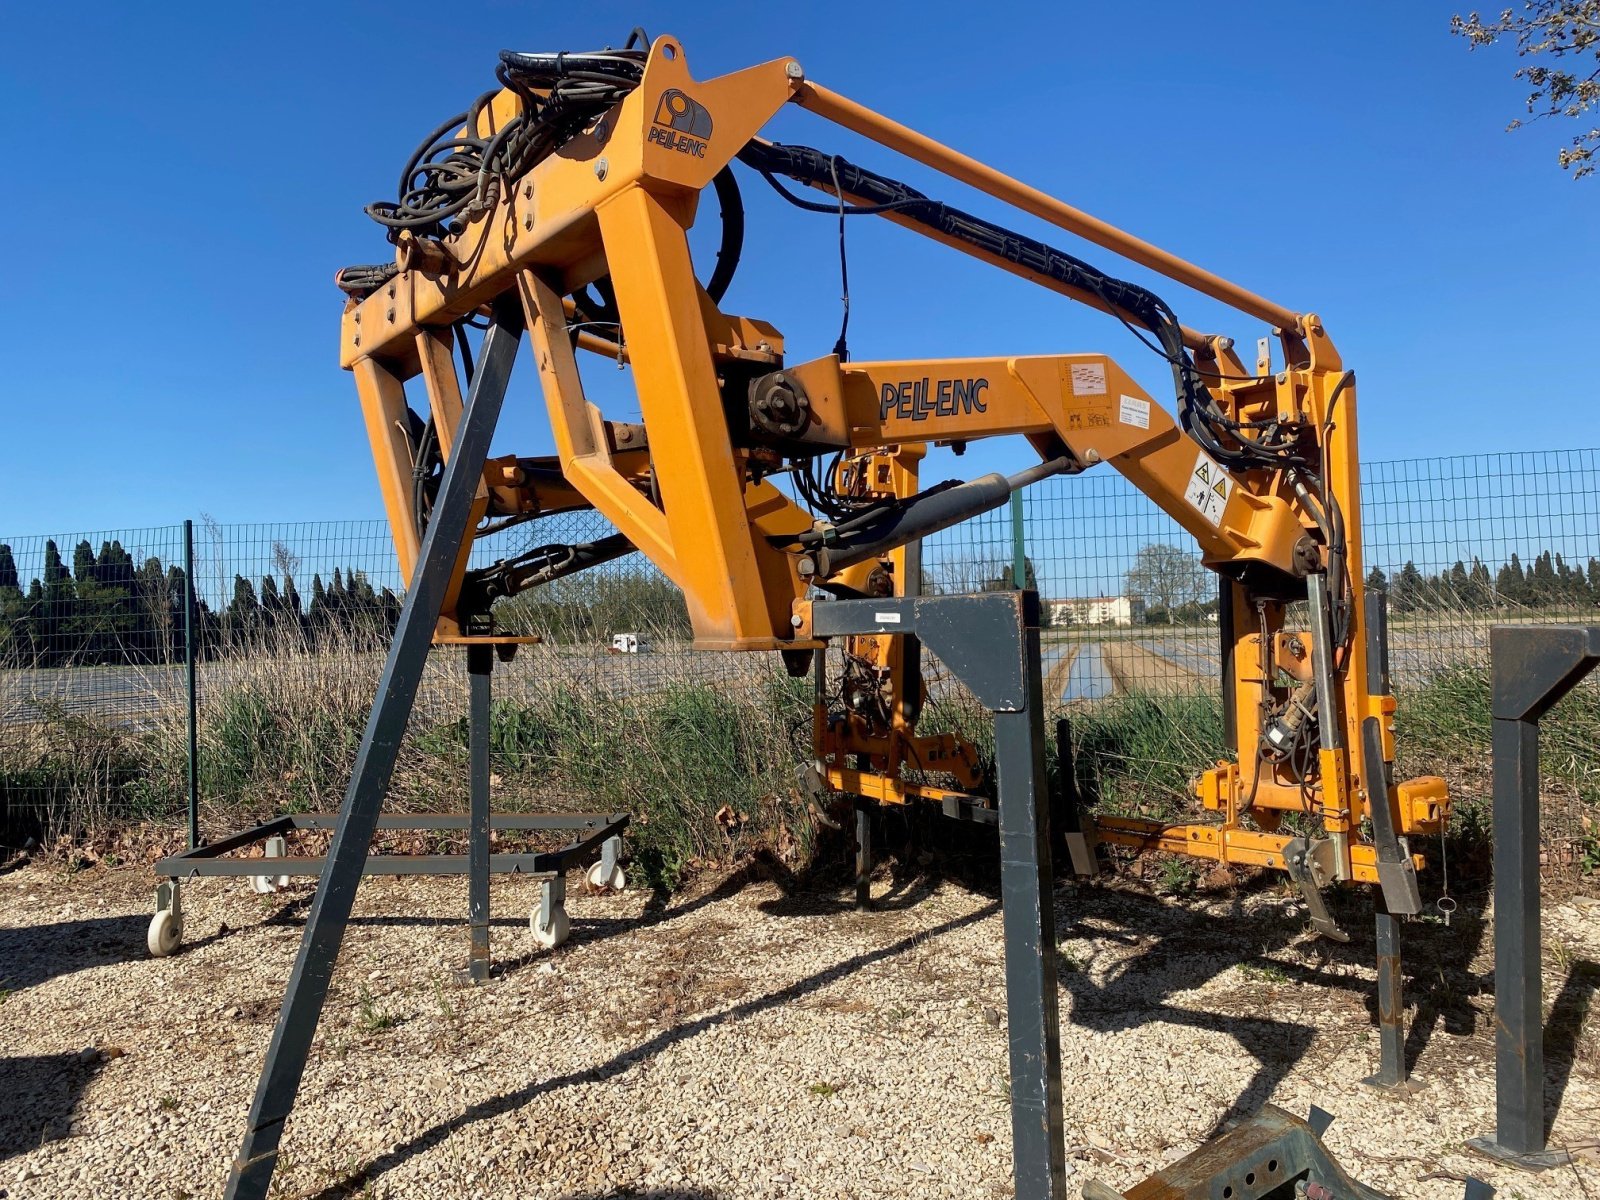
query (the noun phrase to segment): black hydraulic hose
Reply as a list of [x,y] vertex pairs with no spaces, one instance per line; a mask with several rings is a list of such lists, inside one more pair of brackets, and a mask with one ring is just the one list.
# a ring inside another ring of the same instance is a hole
[[[1291,439],[1278,444],[1242,436],[1247,426],[1222,413],[1183,343],[1181,327],[1167,302],[1144,287],[1114,277],[1057,248],[931,198],[904,183],[812,148],[754,141],[741,150],[738,159],[761,174],[788,201],[808,211],[849,216],[894,213],[907,222],[966,244],[1068,287],[1094,295],[1171,366],[1177,391],[1180,426],[1223,466],[1239,469],[1312,465],[1304,461]],[[856,204],[821,204],[792,194],[775,177],[779,175],[864,201]],[[1159,344],[1153,346],[1135,326],[1150,329]],[[1226,434],[1236,445],[1223,444]]]
[[745,212],[737,179],[730,165],[722,169],[713,179],[713,186],[720,206],[721,224],[721,242],[713,271],[706,285],[706,291],[714,303],[720,303],[735,275],[741,258],[745,232]]

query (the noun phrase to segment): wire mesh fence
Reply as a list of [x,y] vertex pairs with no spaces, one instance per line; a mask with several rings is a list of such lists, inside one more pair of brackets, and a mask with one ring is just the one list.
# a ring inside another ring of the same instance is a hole
[[[731,808],[722,825],[781,836],[794,765],[804,759],[808,696],[771,655],[693,653],[682,594],[637,554],[501,602],[496,613],[503,629],[544,638],[495,671],[496,805],[511,808],[578,802],[604,807],[667,794],[676,809]],[[185,529],[175,527],[0,540],[0,793],[7,822],[62,826],[100,815],[169,817],[183,807],[187,773],[184,650]],[[1504,621],[1600,621],[1600,453],[1581,450],[1370,463],[1364,473],[1362,526],[1368,579],[1391,595],[1393,679],[1400,698],[1403,771],[1445,774],[1459,794],[1483,798],[1488,790],[1488,628]],[[203,518],[192,531],[201,792],[210,820],[230,826],[245,814],[330,807],[338,801],[404,590],[383,521],[224,526]],[[1215,585],[1185,532],[1132,486],[1105,469],[1035,484],[1022,496],[1023,576],[1042,594],[1045,685],[1052,704],[1073,717],[1082,766],[1105,804],[1153,812],[1177,802],[1189,774],[1222,754]],[[459,653],[433,655],[394,786],[394,804],[437,810],[464,805],[466,679]],[[1589,815],[1600,796],[1600,686],[1590,683],[1562,704],[1546,735],[1547,840],[1569,857],[1590,847]],[[925,590],[953,592],[1012,586],[1016,541],[1012,515],[1003,508],[926,540],[922,553]],[[508,530],[474,548],[476,565],[545,544],[591,541],[611,531],[595,513],[567,513]]]

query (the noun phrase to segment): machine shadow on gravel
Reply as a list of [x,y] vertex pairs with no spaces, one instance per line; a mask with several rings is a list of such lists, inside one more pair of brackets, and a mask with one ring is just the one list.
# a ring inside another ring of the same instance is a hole
[[5,1097],[5,1103],[0,1105],[0,1160],[37,1149],[43,1144],[67,1136],[79,1098],[102,1064],[99,1058],[86,1062],[76,1052],[50,1055],[0,1057],[0,1091]]
[[[16,991],[82,970],[148,959],[145,945],[146,915],[122,915],[90,918],[0,930],[0,988]],[[191,942],[191,946],[205,945],[210,939]]]
[[[793,1003],[863,969],[917,949],[942,936],[990,918],[999,912],[999,904],[989,904],[975,911],[899,939],[883,947],[862,952],[780,988],[671,1027],[593,1067],[546,1079],[530,1081],[525,1087],[468,1106],[462,1112],[423,1131],[323,1189],[307,1200],[343,1200],[390,1170],[439,1146],[456,1132],[479,1121],[490,1120],[518,1110],[545,1095],[571,1086],[606,1082],[665,1051],[718,1026],[746,1020],[761,1013]],[[717,1199],[705,1193],[664,1191],[644,1194],[679,1200]],[[624,1190],[592,1198],[597,1200],[634,1195]]]
[[1585,959],[1570,961],[1565,979],[1555,999],[1546,1022],[1544,1038],[1546,1138],[1549,1134],[1559,1112],[1578,1053],[1580,1040],[1596,991],[1600,986],[1600,963]]

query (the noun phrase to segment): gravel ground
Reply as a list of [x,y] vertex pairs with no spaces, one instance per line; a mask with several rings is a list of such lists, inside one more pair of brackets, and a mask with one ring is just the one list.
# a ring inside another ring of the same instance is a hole
[[[1001,1197],[1009,1194],[1010,1149],[1000,914],[992,896],[952,881],[883,876],[879,911],[857,915],[837,893],[733,875],[709,891],[660,903],[643,894],[569,895],[574,936],[553,954],[533,951],[523,920],[538,891],[529,880],[495,881],[497,979],[477,990],[451,986],[465,949],[462,880],[370,880],[364,885],[278,1174],[276,1195],[406,1197]],[[1302,1114],[1313,1101],[1337,1115],[1328,1144],[1358,1178],[1398,1195],[1457,1200],[1462,1184],[1425,1175],[1475,1172],[1523,1199],[1600,1196],[1600,1171],[1588,1164],[1535,1176],[1501,1169],[1461,1149],[1493,1125],[1492,1008],[1483,924],[1470,916],[1409,930],[1421,1091],[1404,1101],[1366,1091],[1358,1081],[1375,1067],[1370,938],[1342,948],[1306,938],[1300,914],[1277,892],[1172,903],[1120,887],[1064,887],[1059,894],[1066,1133],[1077,1187],[1090,1176],[1124,1188],[1267,1099]],[[259,898],[237,881],[205,880],[185,885],[186,947],[176,958],[150,960],[142,949],[152,880],[145,869],[65,871],[37,864],[0,877],[0,1198],[217,1196],[237,1141],[300,933],[309,889]],[[1547,908],[1552,1085],[1563,1097],[1552,1141],[1588,1139],[1600,1100],[1600,1051],[1580,1026],[1600,949],[1593,902],[1570,898]]]

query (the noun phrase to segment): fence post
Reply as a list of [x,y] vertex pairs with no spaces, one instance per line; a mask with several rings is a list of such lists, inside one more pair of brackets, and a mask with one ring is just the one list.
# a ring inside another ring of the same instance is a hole
[[187,807],[188,845],[191,850],[200,846],[198,777],[197,729],[196,642],[196,605],[193,522],[186,519],[184,523],[184,636],[187,706],[187,724],[188,790]]
[[1010,508],[1013,548],[1013,562],[1012,566],[1013,584],[1016,589],[1021,590],[1027,586],[1026,575],[1026,547],[1024,517],[1021,488],[1010,494]]

